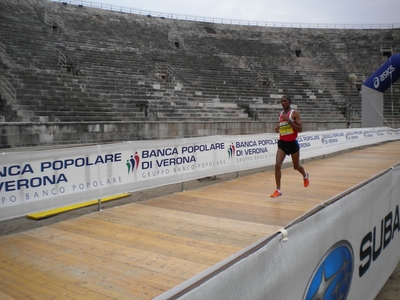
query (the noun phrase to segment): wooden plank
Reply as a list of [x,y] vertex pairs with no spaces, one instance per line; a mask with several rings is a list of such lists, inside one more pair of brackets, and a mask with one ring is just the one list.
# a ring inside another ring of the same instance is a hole
[[[73,284],[71,284],[67,281],[60,280],[60,278],[56,278],[49,274],[40,271],[36,268],[25,266],[22,272],[16,268],[9,262],[0,262],[0,267],[4,272],[8,272],[7,276],[6,274],[7,279],[13,279],[17,284],[23,282],[23,286],[27,282],[31,282],[33,287],[37,288],[41,288],[52,291],[58,297],[66,299],[73,299],[77,297],[80,299],[92,299],[96,296],[96,299],[101,299],[102,295],[100,294],[88,293],[88,290],[84,290]],[[32,293],[31,289],[28,294],[31,298]],[[15,277],[15,274],[18,274],[18,277]],[[37,292],[36,290],[33,292]]]
[[[148,214],[143,208],[148,211],[148,207],[144,206],[140,207],[136,205],[129,215],[123,216],[117,211],[111,210],[105,211],[107,221],[115,223],[122,224],[148,230],[174,235],[178,235],[182,237],[219,244],[224,240],[226,245],[244,247],[254,241],[254,237],[258,236],[260,240],[266,234],[276,232],[280,227],[265,225],[261,227],[260,224],[254,223],[242,224],[241,230],[247,232],[249,236],[238,236],[236,229],[241,224],[237,222],[224,226],[224,230],[220,230],[222,226],[222,221],[213,225],[212,222],[216,220],[222,220],[217,218],[205,217],[201,216],[201,219],[194,214],[190,214],[193,219],[184,219],[174,218],[168,215],[166,211],[161,212],[165,215],[154,216],[163,209],[151,210],[156,213]],[[180,217],[186,214],[181,212]],[[246,224],[248,227],[244,228]]]
[[8,286],[2,285],[1,281],[0,284],[0,290],[2,290],[3,292],[0,291],[0,299],[5,300],[9,300],[22,299],[23,297],[24,296],[16,291],[17,290],[12,289]]
[[[20,260],[25,266],[22,272],[18,272],[18,274],[26,274],[23,278],[24,282],[33,282],[36,284],[27,291],[27,295],[31,297],[36,294],[39,288],[47,287],[54,292],[61,291],[63,296],[72,295],[80,299],[86,297],[90,299],[140,299],[144,292],[131,284],[130,276],[125,276],[119,272],[112,272],[105,269],[97,263],[87,264],[81,260],[76,259],[80,257],[86,258],[87,256],[80,253],[79,256],[70,253],[49,259],[45,258],[38,263],[32,263],[33,256],[26,253],[27,260]],[[47,273],[46,281],[43,280],[44,276],[37,276],[36,269],[40,269],[40,272]],[[161,292],[156,285],[151,288],[154,291],[158,290],[157,294]],[[149,285],[140,285],[141,288],[145,288]],[[56,265],[57,273],[53,270]],[[75,286],[73,291],[70,286]],[[32,267],[26,267],[29,263]],[[43,293],[38,294],[43,296]]]
[[[58,261],[62,259],[71,257],[71,252],[79,252],[81,255],[77,258],[79,262],[84,263],[91,261],[98,260],[97,266],[101,266],[106,260],[105,268],[116,269],[121,271],[128,267],[127,272],[131,266],[135,266],[150,270],[153,276],[156,276],[156,272],[160,272],[160,276],[164,276],[166,281],[170,281],[179,276],[176,270],[172,271],[163,267],[166,263],[178,266],[185,265],[193,269],[197,268],[196,273],[209,266],[203,265],[189,261],[183,258],[177,258],[139,249],[134,247],[123,246],[95,238],[89,239],[95,247],[88,247],[87,243],[88,239],[79,235],[65,231],[54,229],[53,233],[58,233],[57,238],[52,241],[58,245],[62,245],[69,249],[69,253],[63,254],[61,258],[57,258]],[[71,261],[67,263],[69,265],[74,262]]]
[[[53,225],[58,228],[62,226],[65,231],[78,232],[84,236],[95,237],[122,245],[128,246],[134,244],[140,249],[152,251],[161,254],[168,254],[177,258],[184,257],[200,263],[210,264],[214,264],[221,259],[225,258],[230,253],[240,250],[240,248],[226,245],[217,245],[210,243],[189,238],[185,238],[159,232],[154,232],[150,230],[126,226],[126,225],[111,223],[104,220],[97,220],[88,216],[88,218],[81,218],[72,223],[61,223]],[[172,248],[175,250],[172,253],[168,248]],[[199,249],[206,249],[203,251],[199,251]]]
[[42,286],[40,278],[35,278],[33,277],[29,280],[25,280],[24,275],[27,273],[23,272],[18,272],[14,270],[9,271],[0,265],[0,276],[2,279],[2,285],[5,285],[12,289],[17,291],[25,297],[29,297],[31,299],[51,299],[60,296],[57,291],[52,290]]
[[275,187],[274,172],[262,172],[212,185],[110,209],[17,234],[0,237],[0,297],[15,299],[151,299],[264,237],[274,233],[294,219],[333,196],[365,180],[400,161],[400,141],[352,151],[320,160],[310,160],[303,164],[311,176],[311,185],[307,188],[303,187],[301,175],[290,167],[282,171],[283,196],[275,199],[269,197]]
[[[92,200],[77,204],[65,206],[64,207],[56,208],[49,210],[28,214],[27,217],[31,219],[38,220],[46,218],[73,210],[93,205],[97,205],[98,203],[98,199],[96,200]],[[124,194],[120,194],[100,199],[101,203],[105,203],[106,202],[123,198],[130,196],[130,194],[128,193],[122,193]]]

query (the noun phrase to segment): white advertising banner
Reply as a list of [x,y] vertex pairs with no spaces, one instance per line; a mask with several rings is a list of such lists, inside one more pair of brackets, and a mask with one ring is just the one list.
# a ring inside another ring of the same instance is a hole
[[[223,300],[260,299],[296,299],[303,300],[322,299],[326,300],[341,299],[374,299],[396,267],[400,259],[400,216],[399,212],[400,202],[400,166],[398,165],[351,192],[329,205],[321,205],[321,210],[307,217],[299,218],[299,222],[286,228],[287,235],[278,234],[260,248],[255,244],[250,247],[258,249],[248,256],[227,267],[220,264],[221,271],[208,270],[175,288],[156,298],[157,300],[173,298],[177,294],[181,295],[180,299],[200,300],[205,299]],[[201,284],[196,284],[196,280],[201,280]],[[226,260],[234,261],[234,257]],[[216,275],[210,277],[211,272]],[[249,249],[244,250],[250,253]]]
[[[137,141],[93,146],[21,152],[4,150],[0,155],[0,221],[31,213],[102,198],[126,192],[135,191],[215,175],[273,165],[275,161],[277,134],[257,134],[238,136],[218,136],[167,140]],[[310,158],[351,148],[400,138],[400,130],[382,128],[337,130],[300,133],[298,140],[301,148],[301,158]]]

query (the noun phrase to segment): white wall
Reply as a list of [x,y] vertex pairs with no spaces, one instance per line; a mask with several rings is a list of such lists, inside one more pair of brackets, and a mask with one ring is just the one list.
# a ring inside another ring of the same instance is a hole
[[[46,150],[38,150],[23,152],[13,151],[0,153],[0,220],[9,219],[27,214],[105,197],[125,192],[134,191],[220,174],[262,167],[275,164],[277,134],[256,134],[254,135],[241,135],[217,136],[183,139],[123,142],[125,143]],[[309,158],[351,148],[400,138],[400,130],[381,127],[377,128],[348,129],[324,131],[306,132],[300,134],[298,139],[301,147],[301,158]],[[138,164],[132,169],[130,159],[137,154]]]
[[383,112],[383,93],[380,92],[365,86],[362,86],[362,113],[361,111],[362,119],[362,127],[379,127],[384,125]]

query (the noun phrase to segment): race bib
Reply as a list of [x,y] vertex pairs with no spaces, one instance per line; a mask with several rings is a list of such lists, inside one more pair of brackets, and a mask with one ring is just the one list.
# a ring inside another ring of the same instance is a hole
[[290,135],[288,134],[293,134],[294,132],[294,131],[291,125],[287,122],[281,122],[279,125],[279,132],[281,136]]

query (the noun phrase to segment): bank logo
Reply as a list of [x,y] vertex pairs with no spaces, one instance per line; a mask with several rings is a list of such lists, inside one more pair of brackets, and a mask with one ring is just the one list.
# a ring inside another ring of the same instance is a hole
[[228,149],[228,154],[229,158],[232,158],[235,154],[236,152],[235,147],[233,142],[230,147]]
[[135,155],[131,155],[129,159],[128,158],[126,162],[127,170],[128,174],[133,173],[133,171],[138,169],[140,161],[140,156],[139,158],[138,152],[135,152]]
[[349,242],[343,240],[335,244],[324,256],[316,268],[309,282],[303,298],[303,300],[330,300],[339,299],[346,300],[350,289],[354,266],[353,250]]

